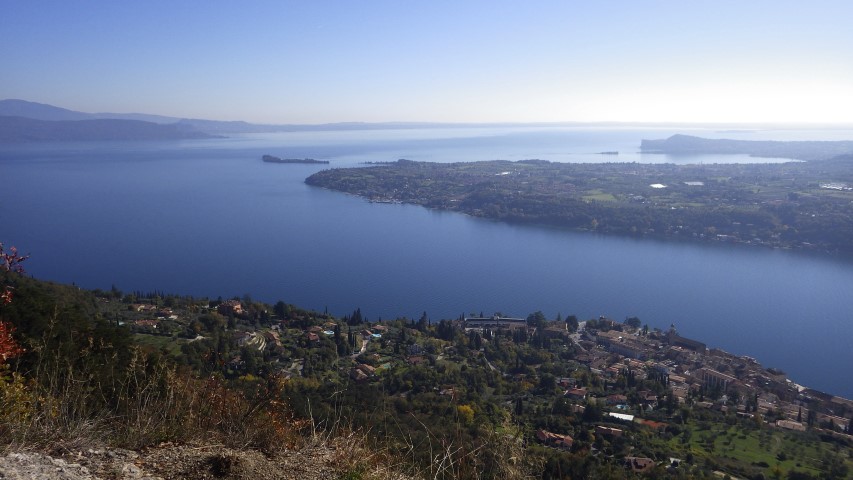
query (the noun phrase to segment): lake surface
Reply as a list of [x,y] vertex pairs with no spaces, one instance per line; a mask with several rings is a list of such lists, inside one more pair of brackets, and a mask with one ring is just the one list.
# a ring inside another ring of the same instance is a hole
[[[358,307],[371,320],[419,316],[425,310],[433,321],[472,312],[523,316],[540,309],[550,318],[575,314],[584,319],[605,315],[618,320],[632,315],[662,330],[674,323],[681,334],[785,370],[795,382],[853,398],[853,385],[848,380],[853,354],[850,344],[853,314],[853,264],[848,260],[753,248],[614,238],[550,228],[511,225],[404,205],[372,204],[352,196],[306,186],[302,180],[319,169],[402,158],[441,162],[539,158],[560,161],[715,162],[756,161],[744,156],[675,157],[637,153],[640,140],[685,133],[717,138],[772,139],[843,139],[844,131],[733,132],[576,128],[488,129],[426,129],[246,135],[227,139],[166,142],[32,144],[0,147],[0,242],[33,254],[24,266],[36,277],[94,288],[167,292],[212,297],[250,296],[271,303],[279,300],[343,316]],[[281,165],[260,162],[261,154],[331,160],[331,165]],[[619,150],[618,159],[596,153]]]

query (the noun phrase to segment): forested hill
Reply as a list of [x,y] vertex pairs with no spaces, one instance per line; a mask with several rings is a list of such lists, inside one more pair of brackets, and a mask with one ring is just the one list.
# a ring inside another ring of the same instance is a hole
[[746,154],[759,157],[767,157],[786,158],[802,160],[822,160],[853,153],[853,141],[758,141],[719,139],[711,139],[677,134],[666,139],[654,140],[641,140],[641,150],[646,153],[689,154]]
[[73,141],[77,140],[90,141],[113,140],[163,140],[209,138],[214,137],[185,125],[177,124],[160,124],[138,120],[106,119],[49,121],[10,116],[0,116],[0,143],[54,141]]
[[817,163],[676,165],[670,164],[572,164],[533,160],[513,162],[499,161],[448,164],[405,161],[364,168],[322,170],[305,180],[307,184],[358,195],[374,201],[408,203],[506,221],[554,225],[609,234],[762,245],[779,248],[799,248],[852,254],[853,247],[853,164],[841,157]]
[[520,318],[480,317],[432,320],[427,316],[370,322],[360,309],[342,317],[303,309],[281,301],[271,306],[248,297],[212,300],[157,292],[88,291],[39,281],[9,272],[0,265],[0,291],[13,291],[11,298],[0,298],[0,451],[0,478],[209,478],[517,480],[535,478],[704,479],[735,478],[848,479],[853,466],[851,416],[853,401],[798,386],[778,370],[764,368],[754,359],[707,348],[704,343],[650,327],[634,316],[618,322],[602,317],[581,322],[574,314],[549,320],[539,311]]

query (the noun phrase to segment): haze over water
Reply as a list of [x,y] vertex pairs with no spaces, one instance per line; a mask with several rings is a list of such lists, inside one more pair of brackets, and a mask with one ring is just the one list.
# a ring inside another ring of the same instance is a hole
[[[664,138],[676,131],[596,128],[479,128],[287,133],[180,142],[38,144],[0,147],[0,168],[6,181],[0,193],[0,241],[33,254],[25,266],[33,276],[94,288],[168,292],[213,297],[250,296],[271,303],[278,300],[343,316],[358,307],[372,320],[419,316],[425,310],[433,321],[475,311],[523,316],[540,309],[549,316],[576,314],[582,319],[605,315],[618,320],[635,315],[650,326],[664,329],[675,323],[681,334],[782,369],[802,384],[850,397],[853,393],[846,370],[853,361],[848,339],[853,313],[853,264],[847,260],[765,249],[616,238],[545,228],[509,225],[406,205],[372,204],[355,197],[305,186],[303,179],[319,169],[403,158],[428,161],[466,161],[539,158],[557,161],[717,162],[756,161],[743,156],[674,157],[637,154],[640,138]],[[774,139],[841,139],[845,132],[728,132],[678,131],[715,138]],[[264,154],[331,160],[331,165],[275,165],[259,161]],[[619,150],[617,159],[596,153]]]

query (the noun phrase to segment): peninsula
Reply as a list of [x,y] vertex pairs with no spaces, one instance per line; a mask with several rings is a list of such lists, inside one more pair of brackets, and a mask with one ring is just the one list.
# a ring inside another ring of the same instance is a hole
[[357,168],[323,170],[307,178],[307,184],[357,195],[375,202],[416,204],[435,209],[461,212],[469,215],[510,222],[551,225],[606,234],[698,241],[759,245],[776,248],[805,249],[853,255],[853,156],[847,155],[818,161],[769,164],[693,164],[689,165],[618,163],[581,164],[555,163],[543,160],[493,161],[466,163],[433,163],[402,160],[389,164]]
[[642,140],[640,149],[645,153],[655,153],[685,155],[708,154],[746,154],[757,157],[770,157],[794,159],[811,161],[828,159],[841,155],[848,155],[853,153],[853,141],[763,141],[720,139],[710,139],[693,136],[676,134],[666,139],[650,140]]

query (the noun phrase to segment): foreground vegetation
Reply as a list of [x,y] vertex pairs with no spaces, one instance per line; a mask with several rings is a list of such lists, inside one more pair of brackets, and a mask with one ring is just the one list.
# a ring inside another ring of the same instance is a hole
[[[3,273],[2,284],[13,287],[14,298],[0,307],[0,321],[6,331],[0,385],[0,439],[5,450],[37,449],[61,453],[106,444],[135,449],[167,442],[223,445],[260,450],[269,454],[300,447],[313,438],[343,439],[349,452],[338,470],[342,478],[386,478],[403,472],[416,478],[717,478],[715,471],[744,478],[851,478],[853,450],[847,427],[803,413],[804,432],[774,428],[779,412],[759,407],[758,397],[701,389],[680,397],[667,376],[657,374],[651,363],[641,365],[568,335],[579,327],[576,317],[549,321],[537,311],[526,320],[529,327],[513,330],[466,330],[458,320],[401,319],[373,325],[360,310],[340,318],[279,302],[275,306],[244,299],[199,299],[154,292],[86,291]],[[664,338],[633,318],[623,323],[602,320],[586,321],[586,331],[613,331]],[[840,419],[853,413],[843,404],[831,404]],[[643,421],[626,421],[609,413],[632,414]],[[826,412],[821,403],[809,403],[807,411]]]
[[555,163],[539,160],[460,163],[431,163],[402,160],[393,163],[360,168],[331,169],[316,173],[305,180],[308,184],[358,195],[373,201],[408,203],[504,221],[543,224],[608,234],[696,241],[736,243],[853,254],[853,157],[848,155],[819,161],[772,164],[637,164],[616,163],[582,164]]

